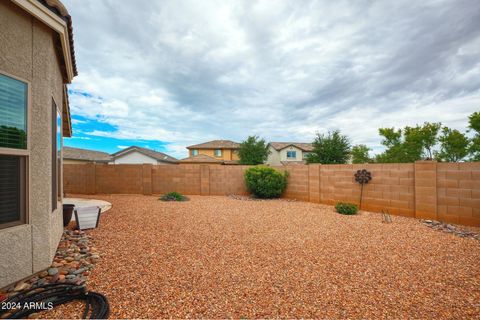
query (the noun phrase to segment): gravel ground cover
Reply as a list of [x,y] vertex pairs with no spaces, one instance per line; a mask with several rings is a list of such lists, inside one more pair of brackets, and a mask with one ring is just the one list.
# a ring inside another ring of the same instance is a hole
[[[109,298],[113,318],[269,318],[273,317],[296,318],[480,318],[480,241],[434,230],[415,219],[392,216],[393,223],[383,224],[380,214],[364,212],[352,217],[337,214],[332,207],[310,203],[279,201],[241,201],[225,197],[208,197],[192,196],[188,202],[161,202],[154,196],[126,195],[97,196],[113,204],[113,208],[101,217],[99,228],[90,232],[102,257],[92,271],[87,283],[88,289],[103,293]],[[81,309],[78,303],[63,306],[40,316],[69,318],[81,316]]]

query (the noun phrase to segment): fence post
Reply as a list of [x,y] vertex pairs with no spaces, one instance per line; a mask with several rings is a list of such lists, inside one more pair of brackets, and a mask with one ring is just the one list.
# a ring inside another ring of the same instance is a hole
[[308,198],[309,202],[319,203],[320,201],[320,164],[308,164]]
[[86,184],[85,189],[86,187],[86,194],[95,194],[96,192],[96,167],[95,169],[96,164],[94,163],[86,163],[88,164],[85,164],[86,173],[85,171],[86,177]]
[[201,196],[210,195],[210,170],[209,165],[203,165],[205,164],[201,165],[200,166],[200,192]]
[[415,161],[415,168],[414,184],[415,188],[415,217],[422,219],[438,219],[437,202],[437,161]]
[[146,195],[151,195],[152,193],[152,164],[143,164],[142,169],[142,176],[143,194]]

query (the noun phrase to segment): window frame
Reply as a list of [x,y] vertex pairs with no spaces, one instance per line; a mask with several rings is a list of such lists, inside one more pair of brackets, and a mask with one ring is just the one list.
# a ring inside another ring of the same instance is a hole
[[[222,149],[215,149],[214,152],[214,156],[217,157],[222,157],[222,152],[223,154]],[[217,156],[217,151],[219,151],[219,153]]]
[[31,139],[31,109],[32,105],[31,82],[23,78],[11,74],[0,69],[0,74],[7,77],[20,81],[26,84],[27,88],[26,111],[26,129],[27,135],[26,139],[27,145],[27,149],[19,149],[0,147],[0,155],[12,156],[16,156],[22,159],[20,163],[23,168],[20,172],[21,179],[22,179],[21,183],[22,189],[20,195],[21,206],[24,210],[20,214],[20,219],[18,220],[2,224],[0,224],[0,230],[3,229],[25,224],[29,223],[30,204],[29,197],[29,187],[31,182],[30,167]]
[[197,156],[199,153],[198,149],[192,149],[192,156]]
[[[287,159],[295,159],[297,158],[296,155],[296,150],[287,150],[287,154],[286,155]],[[289,157],[289,153],[293,153],[295,156],[293,157]]]
[[[62,164],[61,164],[63,144],[62,142],[63,132],[63,117],[62,112],[57,103],[55,99],[52,94],[51,119],[51,127],[52,141],[51,146],[52,150],[51,155],[51,184],[51,195],[52,213],[58,210],[59,204],[62,200],[62,195],[60,191],[62,190],[62,183],[61,179],[62,173]],[[60,127],[59,132],[57,131],[58,127],[57,124],[58,118],[58,114],[60,117]],[[60,142],[57,138],[60,133]]]

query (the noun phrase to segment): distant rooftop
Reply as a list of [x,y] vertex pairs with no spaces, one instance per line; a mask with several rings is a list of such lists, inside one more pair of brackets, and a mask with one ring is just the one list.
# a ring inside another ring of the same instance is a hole
[[156,151],[149,149],[136,146],[133,146],[126,148],[119,151],[110,155],[114,159],[120,156],[130,152],[137,151],[145,155],[155,159],[159,161],[166,162],[177,163],[178,161],[177,159],[166,154],[158,151]]
[[279,151],[285,148],[290,146],[294,146],[302,150],[303,151],[309,152],[313,150],[313,145],[310,143],[290,142],[270,142],[269,145],[271,145],[275,150]]
[[87,161],[102,162],[106,162],[110,161],[111,157],[108,153],[92,150],[78,148],[68,147],[62,147],[63,155],[63,159],[74,160]]
[[188,146],[187,149],[238,149],[240,145],[241,144],[228,140],[213,140],[211,141],[199,144]]
[[214,158],[207,155],[199,154],[200,155],[191,156],[180,160],[179,162],[184,163],[221,163],[225,162],[223,160]]

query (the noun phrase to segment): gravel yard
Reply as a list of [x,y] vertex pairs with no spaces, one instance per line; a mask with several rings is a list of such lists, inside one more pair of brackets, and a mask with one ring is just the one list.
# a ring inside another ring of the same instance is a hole
[[[379,214],[363,212],[356,216],[343,216],[335,213],[333,207],[303,202],[271,201],[246,201],[223,197],[209,197],[191,196],[188,202],[163,202],[152,196],[126,195],[96,196],[112,203],[113,208],[102,216],[99,228],[90,232],[101,257],[88,279],[88,289],[106,294],[110,302],[112,318],[227,318],[300,317],[317,318],[480,318],[480,241],[434,230],[414,219],[393,216],[393,224],[383,224]],[[42,316],[72,317],[80,316],[79,303],[63,306]],[[71,313],[75,306],[79,312]]]

